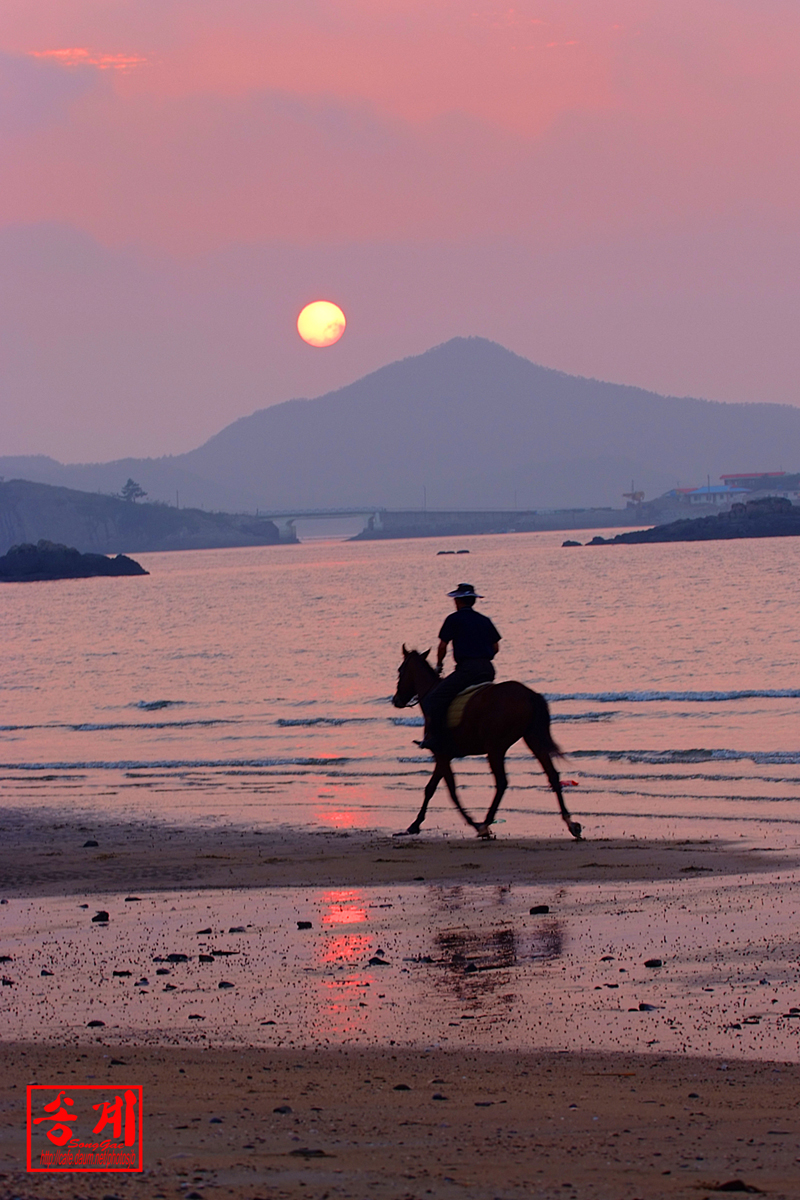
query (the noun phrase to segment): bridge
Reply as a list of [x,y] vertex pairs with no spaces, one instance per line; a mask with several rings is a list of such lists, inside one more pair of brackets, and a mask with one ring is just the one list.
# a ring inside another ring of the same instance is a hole
[[273,522],[278,528],[281,543],[299,542],[294,522],[305,519],[319,520],[360,517],[364,526],[354,540],[378,540],[398,538],[436,537],[448,536],[453,537],[497,533],[570,530],[629,526],[632,522],[631,511],[606,508],[581,508],[557,510],[442,510],[431,509],[392,510],[382,507],[363,507],[325,509],[259,510],[258,515]]
[[366,506],[368,507],[317,509],[258,510],[257,517],[272,521],[278,527],[280,542],[293,543],[299,541],[295,525],[298,520],[331,520],[352,517],[361,517],[364,523],[364,530],[373,529],[380,532],[383,528],[382,514],[386,512],[385,508]]

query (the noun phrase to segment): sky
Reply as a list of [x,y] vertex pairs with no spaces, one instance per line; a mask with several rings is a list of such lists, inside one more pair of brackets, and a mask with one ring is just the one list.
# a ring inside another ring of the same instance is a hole
[[[800,226],[800,6],[796,0],[521,0],[516,6],[461,0],[2,0],[0,30],[0,455],[44,453],[69,462],[189,451],[235,418],[292,397],[321,395],[385,364],[460,335],[484,335],[545,366],[679,395],[799,404]],[[340,342],[323,350],[303,344],[294,328],[298,312],[315,298],[339,303],[349,322]]]

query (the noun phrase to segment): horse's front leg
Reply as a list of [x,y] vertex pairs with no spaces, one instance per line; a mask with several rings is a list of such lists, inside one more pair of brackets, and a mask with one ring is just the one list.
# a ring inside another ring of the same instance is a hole
[[499,806],[508,784],[505,768],[505,750],[495,750],[488,754],[489,765],[494,777],[496,786],[495,794],[484,821],[476,827],[479,837],[487,839],[492,838],[491,828],[496,816]]
[[421,826],[424,821],[430,801],[434,794],[439,783],[443,776],[443,770],[437,760],[433,773],[425,787],[423,803],[415,821],[403,833],[394,835],[395,836],[415,835],[419,833]]
[[455,779],[452,769],[450,758],[437,758],[437,769],[440,770],[445,781],[452,800],[461,815],[471,828],[478,829],[474,821],[461,804],[457,794]]

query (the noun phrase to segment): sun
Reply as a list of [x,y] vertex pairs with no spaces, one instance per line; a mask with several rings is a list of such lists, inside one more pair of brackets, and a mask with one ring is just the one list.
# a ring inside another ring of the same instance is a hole
[[337,342],[345,331],[346,319],[342,310],[333,302],[319,300],[304,306],[297,319],[297,329],[302,339],[314,347],[327,347]]

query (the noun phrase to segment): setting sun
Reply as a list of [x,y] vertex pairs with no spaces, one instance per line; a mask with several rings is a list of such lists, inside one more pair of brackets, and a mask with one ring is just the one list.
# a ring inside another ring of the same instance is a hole
[[337,342],[345,331],[346,319],[343,312],[337,305],[327,301],[320,300],[310,303],[303,308],[297,320],[297,330],[305,342],[316,347],[327,347]]

